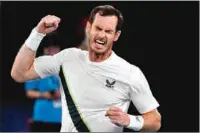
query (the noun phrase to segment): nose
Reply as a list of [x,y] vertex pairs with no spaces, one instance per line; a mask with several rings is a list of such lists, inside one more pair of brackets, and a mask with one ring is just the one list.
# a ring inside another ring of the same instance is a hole
[[100,38],[105,38],[105,32],[104,31],[100,31],[98,35],[99,35]]

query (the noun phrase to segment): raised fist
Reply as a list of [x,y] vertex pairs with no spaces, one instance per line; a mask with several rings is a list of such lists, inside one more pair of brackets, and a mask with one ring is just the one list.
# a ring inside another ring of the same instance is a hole
[[41,20],[36,27],[37,32],[45,34],[47,34],[51,32],[56,30],[57,29],[59,24],[61,20],[60,18],[53,15],[48,15],[43,18]]

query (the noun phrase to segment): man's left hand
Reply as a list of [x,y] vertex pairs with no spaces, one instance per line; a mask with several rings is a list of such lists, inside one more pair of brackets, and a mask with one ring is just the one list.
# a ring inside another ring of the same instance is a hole
[[113,107],[109,108],[110,109],[106,112],[105,116],[108,116],[110,118],[111,122],[117,125],[118,126],[120,126],[125,127],[129,125],[130,121],[129,115],[121,110],[120,108],[116,107]]

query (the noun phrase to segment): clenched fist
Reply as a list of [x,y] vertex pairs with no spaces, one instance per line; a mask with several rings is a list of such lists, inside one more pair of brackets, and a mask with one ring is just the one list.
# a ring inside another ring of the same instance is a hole
[[108,116],[110,118],[111,122],[117,125],[117,126],[121,126],[124,127],[128,126],[130,122],[130,118],[129,118],[128,114],[127,114],[122,111],[123,110],[117,107],[113,107],[109,108],[110,109],[106,112],[105,116]]
[[57,29],[59,24],[61,20],[60,18],[53,15],[48,15],[46,16],[40,20],[40,21],[36,27],[37,32],[45,34],[47,34],[51,32],[56,30]]

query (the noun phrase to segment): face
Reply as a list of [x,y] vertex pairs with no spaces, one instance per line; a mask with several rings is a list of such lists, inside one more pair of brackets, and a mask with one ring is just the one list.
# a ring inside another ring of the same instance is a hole
[[118,40],[118,39],[120,35],[120,31],[116,32],[116,28],[118,20],[119,19],[115,16],[101,16],[98,12],[95,16],[93,23],[91,25],[88,21],[86,28],[86,31],[88,36],[89,42],[89,49],[94,52],[100,54],[106,53],[107,52],[112,49],[113,42]]
[[47,55],[52,55],[57,54],[60,50],[60,48],[58,47],[53,46],[49,46],[49,47],[44,48],[44,54]]

